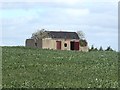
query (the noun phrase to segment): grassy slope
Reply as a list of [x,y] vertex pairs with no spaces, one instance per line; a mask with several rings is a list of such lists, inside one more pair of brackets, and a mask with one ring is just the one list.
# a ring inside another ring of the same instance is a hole
[[40,88],[46,87],[44,88],[50,87],[48,88],[55,87],[77,87],[86,88],[91,87],[89,88],[98,87],[103,87],[101,88],[110,87],[116,87],[118,86],[117,82],[118,76],[117,72],[118,54],[115,52],[90,52],[84,53],[86,52],[71,51],[45,50],[37,49],[33,49],[21,47],[3,47],[3,63],[3,87],[42,87]]

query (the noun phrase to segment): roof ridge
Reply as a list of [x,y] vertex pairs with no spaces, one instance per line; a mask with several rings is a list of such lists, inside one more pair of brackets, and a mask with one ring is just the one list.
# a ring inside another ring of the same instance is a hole
[[48,32],[49,35],[53,38],[61,38],[74,39],[79,39],[78,34],[76,32],[72,32],[62,31],[45,31]]
[[73,33],[77,33],[74,31],[45,31],[48,32],[66,32]]

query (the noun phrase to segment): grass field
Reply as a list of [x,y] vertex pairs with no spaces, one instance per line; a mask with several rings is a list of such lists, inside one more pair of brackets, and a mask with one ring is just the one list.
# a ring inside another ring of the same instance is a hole
[[93,51],[89,52],[69,51],[49,50],[36,49],[21,47],[2,47],[2,73],[3,79],[2,83],[3,87],[16,87],[20,88],[22,87],[27,88],[25,87],[32,88],[57,88],[55,87],[62,88],[95,88],[93,87],[100,88],[117,88],[118,86],[118,54],[117,52],[109,51]]

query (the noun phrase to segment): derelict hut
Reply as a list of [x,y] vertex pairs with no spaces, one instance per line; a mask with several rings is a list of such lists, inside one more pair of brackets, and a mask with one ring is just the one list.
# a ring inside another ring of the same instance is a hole
[[71,32],[57,31],[44,31],[48,34],[47,35],[45,38],[39,39],[34,39],[30,38],[32,39],[27,39],[26,42],[26,46],[29,47],[34,47],[46,49],[50,49],[57,50],[55,49],[60,50],[79,50],[80,48],[79,41],[79,37],[77,33],[75,32]]
[[25,47],[26,46],[27,47],[38,48],[42,48],[42,39],[37,40],[30,38],[32,39],[26,39]]

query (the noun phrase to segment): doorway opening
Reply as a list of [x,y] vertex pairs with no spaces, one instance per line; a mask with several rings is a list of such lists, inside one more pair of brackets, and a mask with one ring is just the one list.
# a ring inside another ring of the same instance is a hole
[[79,42],[71,41],[70,44],[70,50],[79,50]]

